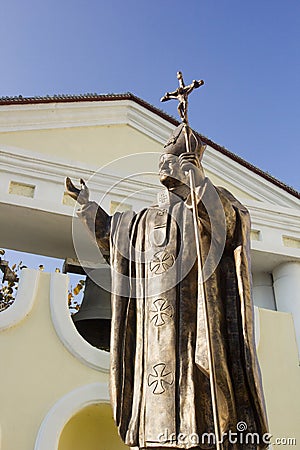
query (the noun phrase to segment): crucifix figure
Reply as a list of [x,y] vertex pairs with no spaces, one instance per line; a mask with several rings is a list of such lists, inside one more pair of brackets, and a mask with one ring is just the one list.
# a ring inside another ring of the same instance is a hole
[[188,124],[188,118],[187,114],[188,108],[188,96],[194,89],[198,88],[204,84],[204,80],[193,80],[192,84],[185,86],[182,73],[179,71],[177,74],[177,78],[179,82],[179,87],[175,91],[171,92],[167,92],[161,99],[162,103],[163,102],[173,99],[177,99],[179,103],[177,108],[179,115],[184,123]]
[[[159,179],[164,188],[164,195],[159,195],[156,203],[136,213],[132,211],[119,212],[109,215],[102,206],[90,201],[88,189],[83,179],[79,190],[68,177],[66,183],[67,192],[77,201],[80,207],[77,214],[89,230],[101,251],[110,264],[112,277],[112,324],[110,354],[110,392],[114,418],[121,438],[128,446],[152,450],[190,449],[229,450],[257,450],[268,446],[263,437],[267,431],[266,414],[254,338],[249,245],[250,237],[250,218],[247,209],[226,189],[214,186],[204,173],[201,161],[205,147],[198,134],[189,129],[187,115],[187,96],[204,82],[195,80],[189,87],[184,85],[181,72],[177,74],[180,86],[175,92],[166,94],[164,100],[174,98],[179,100],[179,112],[182,122],[173,132],[160,157],[158,171]],[[251,433],[255,440],[246,441],[246,433]],[[235,436],[234,442],[230,440],[230,432]]]

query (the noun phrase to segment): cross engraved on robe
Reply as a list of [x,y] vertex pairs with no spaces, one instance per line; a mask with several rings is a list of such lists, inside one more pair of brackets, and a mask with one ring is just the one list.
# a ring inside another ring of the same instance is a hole
[[172,267],[175,261],[174,256],[168,252],[166,250],[155,253],[153,258],[151,262],[150,263],[150,270],[155,274],[161,274],[165,272],[170,268]]
[[172,385],[174,380],[174,375],[170,372],[165,373],[166,368],[166,364],[162,363],[160,363],[153,366],[154,375],[150,373],[148,377],[148,386],[150,387],[154,385],[153,395],[154,394],[161,394],[165,392],[165,385]]
[[150,321],[156,326],[160,326],[165,324],[167,319],[173,317],[173,309],[172,305],[170,305],[166,299],[162,298],[161,298],[154,301],[152,307],[155,309],[151,309],[150,312],[153,313],[151,318]]

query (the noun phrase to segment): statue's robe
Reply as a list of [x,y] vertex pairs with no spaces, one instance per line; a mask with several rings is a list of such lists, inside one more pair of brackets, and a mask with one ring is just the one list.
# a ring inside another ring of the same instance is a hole
[[[112,271],[112,317],[110,391],[114,416],[120,435],[127,445],[134,447],[216,448],[206,433],[214,433],[211,399],[203,301],[197,295],[198,264],[192,213],[189,200],[183,201],[173,194],[171,200],[143,210],[138,215],[130,211],[109,216],[95,203],[89,202],[78,214],[95,236],[104,256],[109,257]],[[245,422],[249,433],[258,433],[260,437],[267,432],[267,426],[261,381],[254,340],[249,249],[250,220],[248,211],[226,190],[215,187],[205,178],[198,201],[200,221],[201,250],[204,269],[204,291],[206,295],[213,355],[216,373],[218,409],[221,432],[237,432],[237,422]],[[257,449],[255,444],[235,446],[227,442],[225,448]],[[266,447],[261,441],[258,448]]]

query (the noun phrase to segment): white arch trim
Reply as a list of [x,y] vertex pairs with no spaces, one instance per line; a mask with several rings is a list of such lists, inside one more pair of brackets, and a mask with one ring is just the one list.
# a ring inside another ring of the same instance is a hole
[[78,332],[71,318],[68,306],[68,302],[67,298],[69,277],[65,274],[55,273],[51,273],[50,290],[50,305],[52,321],[57,334],[60,339],[67,349],[78,359],[83,363],[92,368],[104,372],[108,372],[109,370],[110,357],[109,353],[96,348],[89,344]]
[[26,268],[21,271],[19,284],[18,289],[14,303],[4,311],[0,312],[0,330],[4,330],[13,326],[17,324],[29,314],[33,306],[36,296],[40,273],[40,271],[35,270]]
[[39,429],[36,440],[34,450],[57,450],[61,433],[64,427],[71,417],[84,408],[92,404],[105,403],[110,403],[107,383],[94,383],[92,384],[82,386],[70,392],[56,402],[45,417]]

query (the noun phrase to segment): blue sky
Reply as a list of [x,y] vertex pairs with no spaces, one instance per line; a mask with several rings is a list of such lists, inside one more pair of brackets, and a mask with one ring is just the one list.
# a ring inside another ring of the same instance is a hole
[[176,71],[182,70],[187,84],[195,78],[205,80],[205,86],[193,93],[190,102],[190,122],[195,129],[288,184],[300,190],[299,166],[300,161],[299,140],[300,95],[299,90],[300,0],[254,0],[250,1],[232,0],[188,0],[184,2],[177,0],[109,0],[53,0],[49,1],[31,0],[11,0],[1,4],[0,47],[1,51],[0,96],[28,96],[65,93],[120,93],[129,91],[171,114],[177,117],[176,102],[159,103],[159,99],[166,91],[177,88]]

